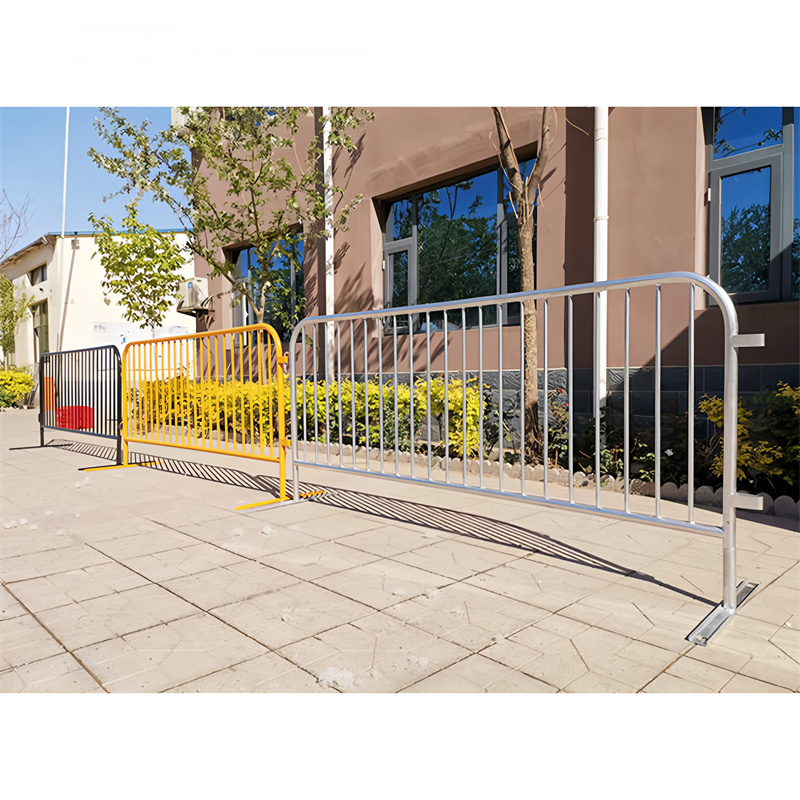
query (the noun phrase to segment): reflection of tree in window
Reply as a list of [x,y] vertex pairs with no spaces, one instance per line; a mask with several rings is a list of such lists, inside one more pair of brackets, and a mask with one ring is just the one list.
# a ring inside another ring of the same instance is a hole
[[771,210],[770,206],[771,170],[767,167],[725,176],[721,181],[722,211],[721,252],[721,283],[730,293],[749,292],[766,289],[769,284]]
[[410,237],[412,236],[412,214],[413,208],[411,199],[406,199],[394,203],[392,207],[393,219],[393,240],[398,240]]
[[496,177],[494,173],[471,181],[466,181],[424,194],[419,198],[418,213],[418,296],[421,303],[443,302],[458,297],[478,296],[496,293],[496,205],[490,206],[491,215],[487,214],[483,199],[487,193],[475,192],[470,201],[470,195],[476,182],[480,188],[495,189],[489,196],[496,197]]
[[389,255],[392,260],[393,278],[393,290],[392,307],[401,307],[409,304],[408,289],[408,253],[403,251]]
[[755,204],[742,209],[735,207],[724,217],[722,229],[722,285],[729,292],[744,292],[767,288],[768,281],[770,238],[770,213],[768,204]]
[[[236,257],[239,274],[253,295],[260,297],[261,292],[265,287],[265,299],[264,322],[274,327],[282,340],[287,340],[294,326],[305,316],[304,277],[303,267],[304,245],[302,237],[298,235],[278,242],[278,249],[272,261],[272,267],[266,275],[260,268],[255,248],[248,248],[239,252]],[[242,298],[245,310],[244,324],[253,324],[257,321],[254,309]],[[270,243],[269,250],[273,249],[274,245]]]
[[778,107],[757,108],[737,107],[715,107],[714,122],[714,159],[724,158],[735,154],[752,151],[762,147],[782,143],[781,116],[782,109]]

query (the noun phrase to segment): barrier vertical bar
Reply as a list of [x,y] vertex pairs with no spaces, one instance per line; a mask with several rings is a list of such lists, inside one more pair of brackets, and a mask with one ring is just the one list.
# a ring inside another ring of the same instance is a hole
[[[282,366],[278,362],[278,344],[272,341],[272,336],[267,335],[266,340],[261,346],[264,351],[264,359],[268,374],[267,379],[269,386],[275,386],[276,396],[275,409],[271,399],[268,406],[268,436],[270,455],[273,456],[276,433],[276,426],[278,429],[278,443],[279,453],[282,446],[281,439],[281,420],[285,422],[285,418],[280,411],[283,395],[281,387],[283,379],[282,375],[277,374],[278,370],[282,370]],[[273,360],[272,350],[275,349],[275,376],[272,370]],[[273,377],[277,378],[277,381],[273,381]]]
[[408,319],[409,343],[409,377],[410,399],[410,433],[411,477],[415,478],[415,468],[416,450],[415,443],[416,435],[415,426],[414,359],[413,342],[414,338],[413,319],[410,313]]
[[738,353],[733,343],[733,337],[736,332],[724,311],[726,348],[724,362],[725,381],[723,399],[723,440],[725,444],[723,455],[723,507],[722,511],[723,541],[723,606],[732,612],[737,608],[736,565],[736,508],[734,504],[737,488],[738,434]]
[[[544,468],[544,495],[545,499],[549,499],[549,433],[548,429],[549,425],[549,395],[548,391],[549,385],[548,360],[548,300],[546,297],[543,304],[544,348],[544,357],[543,361],[544,373],[544,413],[543,446],[544,452],[543,456]],[[538,391],[538,378],[537,380],[537,393]]]
[[[249,377],[249,384],[247,388],[247,393],[250,399],[249,405],[250,419],[250,450],[251,456],[255,451],[255,437],[254,420],[256,403],[259,410],[261,401],[260,390],[260,380],[258,390],[254,392],[253,377],[253,361],[252,332],[248,332],[246,336],[247,338],[247,357]],[[258,342],[260,331],[256,331],[256,342]],[[276,364],[276,369],[280,369],[280,366]],[[218,420],[218,410],[215,418]],[[209,352],[210,350],[210,340],[209,342]]]
[[318,403],[318,365],[317,361],[318,357],[318,324],[313,324],[313,349],[312,353],[313,367],[314,411],[314,419],[315,433],[314,437],[315,447],[315,463],[319,463],[319,443],[320,423]]
[[224,378],[223,385],[227,388],[222,398],[223,410],[222,414],[224,431],[225,450],[226,454],[230,448],[231,418],[233,414],[233,397],[232,392],[235,375],[233,363],[234,353],[233,335],[230,338],[231,347],[230,352],[230,359],[231,379],[229,383],[228,378],[228,368],[229,364],[228,353],[228,334],[222,334],[222,345],[224,364]]
[[[264,371],[262,364],[265,346],[262,342],[262,330],[255,331],[256,339],[255,356],[257,360],[258,394],[257,392],[259,419],[258,423],[259,435],[259,452],[264,455],[265,438],[264,400],[262,393],[264,386]],[[269,454],[273,454],[274,433],[272,428],[273,388],[273,382],[271,378],[271,358],[267,363],[267,391],[266,395],[267,411],[266,419],[269,445]],[[252,356],[251,358],[251,377],[252,375]],[[274,400],[277,404],[277,395]],[[277,385],[274,390],[277,392]]]
[[[285,418],[284,387],[283,383],[284,377],[280,344],[277,340],[273,342],[275,350],[275,367],[277,399],[277,417],[276,421],[278,441],[279,459],[279,500],[288,499],[286,488],[286,441]],[[273,361],[270,357],[270,375]],[[271,436],[271,441],[275,436]]]
[[654,447],[655,453],[655,495],[656,517],[661,518],[661,284],[656,284],[656,296],[655,367],[655,443]]
[[526,495],[525,472],[526,430],[525,393],[525,382],[524,378],[525,372],[524,364],[525,348],[524,335],[525,337],[525,322],[524,303],[520,300],[520,458],[521,492],[524,497]]
[[119,422],[119,426],[122,436],[122,454],[121,465],[127,466],[129,462],[128,441],[131,436],[131,424],[132,408],[133,404],[130,399],[130,390],[129,383],[134,372],[132,372],[133,363],[129,363],[126,359],[121,358],[119,363],[120,371],[120,382],[119,403],[118,407],[120,411]]
[[[126,361],[124,373],[125,407],[127,411],[125,416],[130,418],[125,425],[125,439],[132,438],[138,438],[139,412],[138,365],[138,348],[131,348],[126,350],[130,355]],[[124,463],[127,463],[127,441],[123,448],[125,459]]]
[[630,373],[630,289],[625,289],[624,323],[624,407],[623,411],[624,421],[624,450],[623,454],[624,462],[624,507],[626,512],[630,512]]
[[462,306],[461,312],[462,332],[462,451],[463,483],[467,486],[467,460],[468,454],[466,418],[467,420],[467,388],[466,365],[466,321],[465,310]]
[[479,375],[479,485],[482,490],[484,487],[484,396],[483,373],[483,307],[478,305],[479,356],[479,365],[478,369]]
[[443,313],[444,356],[444,394],[445,438],[444,446],[445,456],[445,480],[446,484],[450,484],[449,475],[449,464],[450,460],[449,441],[449,382],[448,359],[448,341],[449,337],[447,317],[446,309]]
[[351,447],[353,468],[356,469],[356,448],[357,444],[356,425],[356,407],[355,384],[354,359],[355,344],[354,339],[354,329],[353,322],[351,319],[350,324],[350,357],[351,395]]
[[600,447],[601,443],[600,430],[600,395],[599,391],[600,383],[597,367],[598,360],[596,354],[598,353],[599,341],[600,297],[600,292],[594,292],[593,337],[593,351],[595,355],[595,364],[593,382],[593,393],[595,425],[595,503],[597,507],[601,507],[600,498],[600,484],[601,480],[600,467]]
[[384,398],[383,375],[383,355],[382,344],[384,324],[379,319],[378,326],[378,349],[379,371],[379,437],[380,459],[380,473],[384,474]]
[[161,422],[160,441],[165,442],[167,434],[167,418],[168,386],[166,383],[164,367],[164,342],[161,341],[158,348],[160,360],[158,366],[158,371],[159,385],[161,392]]
[[116,464],[119,465],[126,463],[123,452],[124,443],[123,438],[126,413],[124,417],[123,415],[127,405],[124,401],[123,390],[123,373],[121,356],[115,348],[113,358],[112,358],[114,379],[113,384],[116,389],[116,398],[114,403],[115,411],[116,453]]
[[397,317],[393,315],[393,377],[394,399],[394,416],[395,438],[395,453],[394,457],[395,471],[395,475],[399,477],[399,420],[397,374]]
[[[239,331],[239,343],[241,390],[240,392],[241,400],[241,420],[240,424],[241,428],[241,449],[243,454],[247,453],[246,440],[246,412],[245,397],[247,392],[244,360],[245,354],[245,332]],[[209,437],[210,439],[211,421],[211,409],[209,406]]]
[[[290,402],[291,424],[290,431],[292,455],[292,499],[295,501],[299,500],[299,461],[298,456],[299,452],[298,431],[297,396],[298,392],[297,377],[297,341],[291,340],[289,346],[290,392]],[[300,339],[302,373],[303,401],[304,441],[304,460],[307,461],[307,442],[308,436],[306,404],[306,340],[304,326],[300,329],[304,332]]]
[[498,338],[498,389],[499,393],[498,397],[499,415],[499,431],[498,435],[499,443],[499,491],[503,492],[504,464],[504,449],[503,445],[504,431],[503,396],[503,341],[502,318],[502,309],[499,303],[496,306]]
[[365,444],[366,466],[367,472],[371,471],[370,456],[369,410],[369,375],[368,352],[368,329],[367,320],[363,320],[364,344],[364,376],[365,398]]
[[573,377],[573,300],[572,296],[567,296],[568,326],[568,353],[567,357],[568,367],[568,374],[567,378],[568,388],[568,450],[569,472],[569,502],[574,504],[574,471],[573,448],[573,417],[574,411],[573,390],[574,386]]
[[45,375],[44,368],[45,364],[44,357],[42,354],[39,359],[39,412],[38,416],[40,440],[40,447],[44,447],[44,431],[45,397],[44,387],[45,383]]
[[[308,437],[309,435],[307,417],[307,356],[306,352],[307,348],[304,335],[300,340],[301,350],[303,401],[303,433],[304,431],[303,444],[304,460],[308,461]],[[296,393],[296,351],[291,354],[292,376],[292,390]],[[296,429],[292,430],[292,441],[296,442],[298,434]],[[298,459],[293,457],[293,463]],[[296,401],[294,405],[294,410],[296,410]]]
[[428,440],[427,444],[428,472],[428,481],[432,480],[432,455],[431,418],[431,367],[430,344],[430,317],[429,312],[426,312],[426,370],[427,388],[426,392],[427,398],[427,424]]
[[690,300],[688,334],[688,355],[689,367],[688,371],[687,426],[687,438],[688,454],[687,477],[688,490],[687,503],[687,518],[689,522],[693,522],[694,510],[694,494],[695,488],[694,484],[695,466],[694,462],[695,454],[695,413],[694,404],[695,382],[695,343],[694,339],[695,325],[695,291],[694,286],[689,284]]
[[337,387],[337,395],[339,438],[339,465],[343,467],[343,413],[342,402],[341,379],[341,332],[339,322],[336,323],[337,375],[336,379]]
[[169,434],[169,442],[173,444],[173,439],[176,439],[175,425],[173,423],[174,414],[176,385],[173,379],[173,370],[171,346],[172,342],[166,342],[166,361],[165,380],[167,388],[168,405],[167,412],[167,419]]
[[151,340],[148,344],[149,359],[148,384],[148,418],[149,428],[147,437],[151,442],[154,437],[157,397],[158,388],[154,381],[155,369],[155,348]]

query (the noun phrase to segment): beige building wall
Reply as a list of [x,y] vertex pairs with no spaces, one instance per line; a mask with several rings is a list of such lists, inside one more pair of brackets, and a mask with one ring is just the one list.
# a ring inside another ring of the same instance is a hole
[[[47,302],[49,315],[49,350],[69,350],[113,344],[121,349],[127,341],[153,338],[154,331],[125,321],[118,297],[111,293],[105,298],[101,284],[103,271],[99,253],[93,258],[97,251],[92,234],[64,237],[48,235],[8,258],[0,267],[2,273],[12,281],[18,294],[24,293],[34,298],[34,303]],[[18,326],[13,361],[17,366],[33,366],[37,360],[32,316],[28,315]],[[177,335],[195,332],[194,318],[173,310],[167,313],[162,327],[156,330],[156,335]],[[30,280],[31,271],[42,265],[47,265],[47,280],[32,286]],[[188,251],[182,273],[184,279],[194,275],[194,261]],[[186,243],[186,234],[175,234],[178,243]]]

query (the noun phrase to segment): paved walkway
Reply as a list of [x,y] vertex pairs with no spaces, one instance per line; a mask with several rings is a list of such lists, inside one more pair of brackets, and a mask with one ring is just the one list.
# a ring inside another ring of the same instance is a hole
[[721,540],[712,536],[683,533],[433,487],[309,470],[302,477],[331,489],[320,500],[244,513],[233,508],[265,498],[259,486],[275,484],[272,465],[164,449],[171,469],[135,468],[86,473],[77,468],[109,463],[98,456],[110,441],[50,431],[46,438],[67,446],[8,451],[39,442],[35,411],[10,410],[0,414],[2,499],[2,579],[0,687],[3,692],[794,692],[800,691],[800,537],[795,520],[749,518],[739,522],[739,576],[760,582],[758,591],[708,647],[691,646],[684,638],[721,598]]

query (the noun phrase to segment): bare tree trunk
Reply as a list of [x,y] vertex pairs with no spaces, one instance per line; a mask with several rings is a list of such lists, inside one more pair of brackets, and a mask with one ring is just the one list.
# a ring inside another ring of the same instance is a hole
[[[543,444],[543,437],[539,420],[538,385],[538,338],[536,301],[529,300],[524,303],[524,375],[520,377],[524,382],[524,418],[525,422],[524,443],[526,463],[533,464],[539,463],[544,459]],[[532,247],[520,248],[521,274],[521,291],[532,291],[535,287],[535,269]],[[533,239],[533,216],[531,215],[519,229],[519,240]]]
[[[535,289],[535,265],[533,249],[534,217],[537,190],[541,182],[555,130],[555,116],[551,108],[543,108],[541,136],[538,145],[535,167],[528,179],[523,179],[502,108],[492,107],[500,143],[499,154],[500,161],[511,189],[510,194],[517,220],[521,274],[521,291],[531,291]],[[525,345],[524,362],[524,415],[525,421],[524,442],[526,461],[532,464],[542,461],[545,457],[542,432],[539,422],[538,393],[538,366],[537,313],[535,301],[525,301],[524,306]],[[545,386],[545,402],[547,402],[547,392]]]

